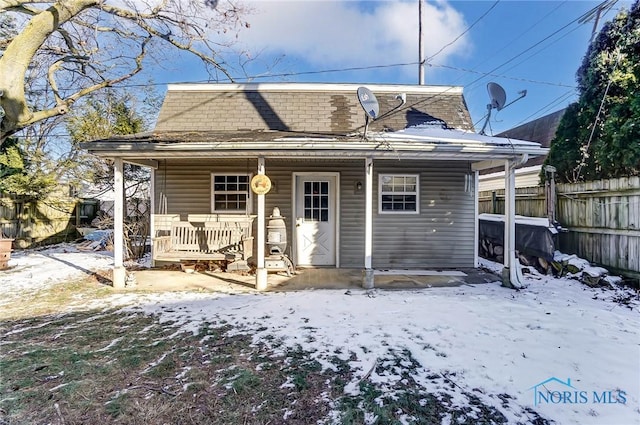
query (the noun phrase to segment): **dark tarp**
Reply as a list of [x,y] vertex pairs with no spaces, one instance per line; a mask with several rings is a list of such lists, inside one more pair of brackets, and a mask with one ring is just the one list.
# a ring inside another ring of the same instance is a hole
[[[555,237],[556,233],[551,229],[545,226],[538,226],[527,224],[516,223],[516,250],[521,254],[543,258],[548,261],[553,261],[553,255],[556,249]],[[487,220],[479,219],[479,243],[484,239],[488,240],[494,245],[504,246],[504,229],[505,223],[501,221]]]

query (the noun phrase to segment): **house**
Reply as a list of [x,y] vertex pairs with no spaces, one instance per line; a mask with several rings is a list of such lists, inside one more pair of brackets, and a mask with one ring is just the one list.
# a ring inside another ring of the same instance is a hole
[[[152,167],[152,225],[167,230],[157,217],[188,220],[190,215],[213,220],[230,219],[238,216],[255,217],[253,259],[257,265],[256,287],[266,288],[265,245],[268,240],[266,225],[274,206],[284,215],[290,257],[297,266],[352,268],[363,268],[364,287],[372,287],[374,269],[470,268],[477,265],[477,172],[487,167],[503,166],[512,178],[514,165],[548,152],[537,143],[475,134],[461,86],[367,85],[380,107],[375,120],[366,119],[357,94],[358,84],[267,83],[263,84],[170,84],[155,129],[150,133],[114,137],[84,144],[91,153],[114,159],[116,188],[122,186],[122,161]],[[113,282],[125,280],[117,251]],[[261,187],[251,187],[258,175]],[[116,203],[116,216],[123,213]],[[117,218],[115,235],[119,235]]]
[[[518,139],[538,142],[544,148],[549,148],[554,137],[562,116],[564,115],[565,109],[561,109],[550,114],[497,134],[497,137]],[[517,188],[524,187],[534,187],[540,185],[540,175],[546,156],[540,156],[528,160],[515,170],[515,184]],[[504,181],[504,170],[498,167],[487,169],[480,172],[479,181],[479,192],[491,191],[505,188]]]
[[[78,197],[83,201],[82,208],[88,210],[83,216],[88,218],[88,225],[97,215],[103,215],[109,217],[114,216],[115,198],[115,190],[109,185],[83,183],[78,191]],[[131,217],[142,216],[148,214],[150,194],[149,182],[142,179],[131,182],[125,189],[125,197],[127,201],[126,216]]]

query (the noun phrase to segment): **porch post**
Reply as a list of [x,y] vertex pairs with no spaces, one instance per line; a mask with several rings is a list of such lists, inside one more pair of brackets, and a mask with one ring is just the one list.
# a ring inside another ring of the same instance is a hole
[[522,288],[521,275],[518,259],[516,255],[515,232],[515,168],[511,160],[505,160],[505,223],[504,246],[504,268],[502,272],[502,278],[503,286],[514,288]]
[[[149,218],[150,222],[149,225],[150,233],[150,237],[152,241],[156,237],[155,220],[156,209],[155,202],[155,168],[150,168],[150,205]],[[151,266],[155,268],[155,252],[153,252],[153,241],[151,244]]]
[[366,289],[374,288],[374,272],[372,268],[372,245],[373,223],[373,162],[372,158],[368,157],[365,160],[365,241],[364,264],[365,267],[363,279],[363,287]]
[[114,288],[121,289],[125,288],[126,276],[126,270],[123,265],[124,241],[123,235],[124,233],[124,195],[123,162],[122,158],[114,158],[114,190],[115,194],[114,205],[114,252],[114,265],[112,283]]
[[[257,194],[257,216],[257,259],[256,282],[256,289],[261,291],[267,289],[267,271],[265,267],[265,194]],[[265,174],[265,161],[264,157],[258,157],[258,174],[263,175]]]
[[473,171],[474,199],[474,267],[477,268],[480,266],[479,261],[478,247],[479,243],[479,179],[479,171]]

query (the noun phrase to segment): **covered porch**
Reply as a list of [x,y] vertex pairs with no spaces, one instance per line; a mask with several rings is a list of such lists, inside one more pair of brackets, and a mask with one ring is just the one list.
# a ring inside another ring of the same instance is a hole
[[[300,225],[299,214],[295,214],[297,188],[305,185],[307,174],[302,168],[313,169],[333,181],[337,195],[336,202],[351,200],[350,209],[356,219],[348,227],[344,222],[343,210],[337,208],[334,213],[336,239],[331,242],[336,248],[335,258],[327,264],[338,270],[356,268],[359,272],[344,274],[358,286],[370,289],[388,279],[376,276],[377,260],[389,252],[389,247],[380,243],[380,223],[388,218],[381,209],[380,177],[391,170],[396,174],[410,173],[421,180],[436,166],[443,172],[431,175],[429,192],[437,198],[423,204],[421,212],[426,213],[432,202],[446,203],[452,193],[464,193],[469,210],[465,213],[463,230],[460,220],[447,222],[448,237],[465,234],[466,260],[459,265],[446,266],[447,257],[434,260],[437,250],[422,255],[433,264],[421,263],[416,256],[411,265],[382,266],[387,269],[399,268],[432,269],[471,267],[478,265],[477,246],[477,183],[479,170],[503,165],[506,171],[507,201],[505,255],[503,279],[506,285],[519,286],[520,280],[515,250],[514,191],[514,169],[529,157],[546,153],[537,143],[502,139],[429,125],[390,133],[370,133],[367,139],[356,137],[292,137],[279,133],[263,134],[260,141],[176,143],[153,140],[125,140],[91,143],[92,152],[114,159],[116,198],[113,285],[117,288],[124,288],[126,273],[123,263],[123,164],[127,162],[151,167],[153,184],[158,184],[155,174],[171,160],[178,164],[174,169],[177,174],[193,176],[194,164],[203,164],[197,181],[183,180],[183,185],[173,191],[181,200],[181,208],[189,215],[190,202],[201,202],[200,208],[206,208],[214,201],[207,196],[196,198],[179,190],[197,184],[205,195],[213,183],[212,163],[223,164],[228,170],[242,163],[247,176],[268,178],[272,170],[282,174],[274,192],[254,189],[250,203],[254,205],[251,258],[256,269],[252,284],[255,289],[265,291],[272,285],[268,268],[268,236],[267,221],[272,211],[267,206],[267,197],[288,208],[288,224],[291,236]],[[430,234],[430,228],[405,227],[403,234],[394,235],[394,227],[390,226],[384,236],[396,244],[397,250],[404,239],[416,239],[416,230],[423,235]],[[433,220],[417,210],[414,214],[397,218],[391,223],[400,226],[418,218],[424,224]],[[344,242],[345,230],[355,228],[359,231],[347,246]],[[457,214],[454,203],[450,202],[440,214]],[[153,198],[154,215],[164,200]],[[443,191],[443,177],[456,182]],[[244,260],[249,260],[246,249],[240,252]],[[438,246],[447,247],[447,239],[441,239]],[[346,162],[348,168],[338,171],[339,164]],[[349,263],[340,259],[349,251]],[[305,265],[298,255],[294,263]],[[388,264],[393,264],[393,258],[389,258]]]
[[[267,290],[282,283],[269,269],[269,219],[272,201],[267,205],[267,193],[256,193],[257,214],[238,215],[196,214],[152,214],[153,257],[154,263],[159,260],[217,260],[228,261],[228,270],[247,271],[255,265],[255,272],[249,279],[253,287],[259,290]],[[317,271],[304,273],[306,278],[295,276],[288,285],[308,279],[305,285],[336,281],[342,284],[349,282],[368,289],[392,282],[405,282],[404,287],[425,287],[432,284],[430,279],[438,284],[437,273],[426,279],[429,273],[418,274],[421,270],[428,269],[433,270],[450,267],[433,261],[411,266],[413,273],[402,273],[403,265],[384,273],[375,270],[381,267],[374,262],[375,255],[386,248],[375,241],[375,222],[379,222],[374,177],[374,164],[383,164],[382,160],[374,161],[371,157],[354,161],[361,164],[360,172],[355,185],[351,182],[342,184],[360,193],[351,199],[362,197],[362,203],[357,207],[360,211],[357,215],[358,219],[347,224],[344,216],[337,210],[336,222],[345,221],[343,227],[352,228],[356,226],[363,242],[359,249],[348,248],[342,245],[340,239],[346,240],[347,234],[340,232],[340,224],[336,224],[335,257],[330,268],[321,268]],[[160,242],[166,243],[172,238],[175,230],[183,231],[185,225],[190,227],[197,223],[198,227],[189,246],[182,248],[190,250],[189,256],[185,257],[168,255],[167,250]],[[300,226],[293,213],[296,202],[291,195],[296,189],[283,191],[280,187],[280,192],[274,199],[284,199],[280,205],[288,205],[287,226],[291,245]],[[232,251],[212,251],[211,240],[203,241],[201,235],[213,232],[218,236],[222,230],[233,231],[237,237],[229,245]],[[477,197],[477,170],[487,166],[494,166],[496,161],[482,161],[470,162],[466,161],[473,171],[468,184],[474,204]],[[114,287],[123,288],[126,277],[125,268],[117,263],[120,257],[116,253],[114,278]],[[517,285],[519,281],[515,267],[510,269],[511,259],[507,257],[505,261],[506,272],[504,278],[507,284]],[[474,235],[469,234],[467,238],[477,240],[477,206],[468,220]],[[118,222],[125,217],[118,218],[118,210],[124,207],[116,200],[116,233],[115,242],[116,252],[119,244],[124,244],[117,229]],[[272,162],[259,157],[256,161],[258,165],[255,175],[266,176],[266,165]],[[463,267],[478,266],[477,244],[469,245],[473,252],[472,262]],[[515,160],[499,161],[508,169],[507,176],[513,176]],[[290,257],[298,266],[301,262],[299,256],[291,255],[292,250],[288,250]],[[515,240],[510,251],[515,259]],[[390,278],[393,272],[404,278]],[[332,275],[326,270],[337,270],[338,274]],[[340,174],[336,173],[340,193]],[[159,201],[152,199],[152,205],[157,205]],[[438,254],[426,253],[427,258]],[[354,261],[361,266],[354,269]],[[452,282],[447,276],[444,282]],[[295,186],[295,171],[292,186]],[[428,231],[415,228],[419,232]]]

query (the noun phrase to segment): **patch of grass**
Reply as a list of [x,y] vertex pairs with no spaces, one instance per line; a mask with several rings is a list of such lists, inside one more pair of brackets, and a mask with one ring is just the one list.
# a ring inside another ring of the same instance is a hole
[[260,378],[251,371],[243,369],[238,372],[238,373],[234,378],[231,383],[231,387],[236,394],[241,394],[245,392],[255,390],[259,386],[260,382]]
[[[0,384],[0,409],[16,423],[46,423],[47,413],[53,416],[48,420],[53,421],[60,414],[55,410],[41,408],[58,402],[60,406],[73,406],[73,415],[81,423],[98,423],[102,414],[111,417],[115,411],[125,411],[130,402],[125,398],[109,403],[114,393],[132,384],[126,378],[139,376],[141,367],[166,348],[162,345],[150,346],[150,340],[163,337],[166,331],[160,326],[154,327],[142,337],[133,332],[124,332],[117,323],[121,315],[113,313],[107,314],[93,311],[2,322],[1,331],[5,345],[0,360],[0,368],[3,372]],[[143,329],[153,322],[153,317],[127,317],[127,325],[133,329]],[[126,350],[122,347],[137,347],[136,351]],[[88,414],[92,419],[81,419]]]
[[162,358],[158,363],[151,366],[150,367],[147,372],[147,375],[153,378],[167,378],[173,376],[178,368],[178,361],[171,354]]
[[105,405],[105,412],[113,418],[117,418],[118,416],[122,415],[126,408],[127,402],[127,394],[121,394],[113,399],[108,401]]
[[[407,349],[397,351],[390,349],[387,356],[377,362],[375,373],[383,377],[394,378],[381,380],[386,384],[374,384],[365,378],[358,384],[359,392],[355,395],[344,395],[337,400],[340,413],[339,424],[350,425],[367,423],[384,424],[402,424],[406,423],[425,424],[441,423],[446,417],[451,423],[471,425],[495,425],[508,423],[506,417],[494,407],[486,405],[474,394],[461,388],[456,387],[468,401],[471,406],[455,407],[451,398],[447,393],[439,394],[429,394],[413,378],[418,374],[424,376],[424,370]],[[547,421],[528,409],[524,417],[535,418],[535,423],[549,425]],[[445,379],[439,374],[432,374],[427,378],[441,384]]]
[[[414,378],[418,374],[437,381],[440,387],[449,382],[439,373],[428,374],[412,357],[410,351],[389,349],[389,354],[377,362],[373,373],[390,379],[375,380],[363,379],[359,384],[359,395],[345,395],[344,388],[355,379],[349,362],[357,360],[354,353],[340,353],[319,359],[333,364],[334,370],[324,370],[318,360],[322,353],[311,353],[298,346],[288,348],[274,336],[255,344],[251,335],[238,333],[229,325],[218,327],[205,323],[196,336],[190,333],[176,334],[175,328],[150,316],[112,311],[83,311],[0,321],[2,348],[0,355],[0,425],[57,423],[74,424],[209,424],[213,425],[268,424],[308,425],[313,423],[336,424],[362,424],[374,417],[377,424],[417,423],[421,424],[440,423],[446,414],[455,424],[500,424],[504,417],[494,408],[483,405],[481,398],[466,394],[473,407],[453,408],[447,396],[427,394]],[[525,417],[536,418],[536,425],[547,424],[535,412],[527,411]],[[339,409],[337,421],[329,414]]]
[[135,350],[130,349],[122,353],[117,359],[118,362],[121,367],[127,369],[132,369],[137,368],[142,365],[143,361],[143,356]]
[[82,307],[82,300],[90,300],[94,301],[109,296],[112,292],[112,288],[104,284],[101,279],[96,279],[97,273],[86,278],[57,284],[29,295],[29,302],[24,302],[23,298],[16,299],[15,302],[5,303],[0,310],[0,320],[5,320],[26,319],[41,316],[53,315],[59,313],[62,307],[75,306]]

